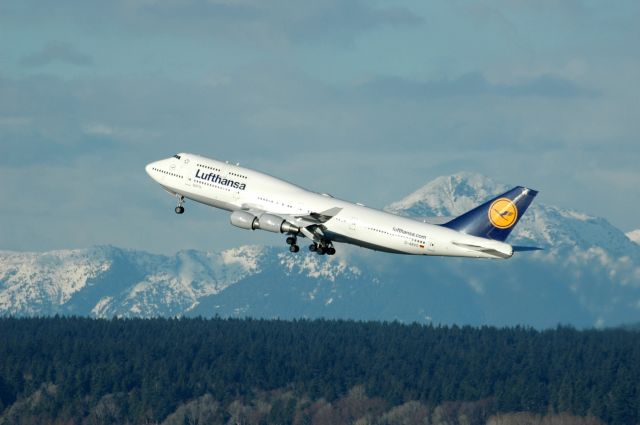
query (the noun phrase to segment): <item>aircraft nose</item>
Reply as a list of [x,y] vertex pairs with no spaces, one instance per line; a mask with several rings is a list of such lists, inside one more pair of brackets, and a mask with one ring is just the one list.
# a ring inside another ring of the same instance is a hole
[[150,163],[145,166],[145,170],[148,175],[153,178],[153,167],[154,163]]

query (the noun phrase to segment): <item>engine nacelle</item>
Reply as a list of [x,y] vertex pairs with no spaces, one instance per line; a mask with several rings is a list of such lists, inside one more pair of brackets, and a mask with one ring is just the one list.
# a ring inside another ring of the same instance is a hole
[[269,214],[262,214],[259,219],[258,224],[258,228],[262,230],[278,233],[292,233],[296,234],[299,232],[299,228],[289,223],[281,217],[275,215]]
[[244,211],[234,211],[230,216],[230,220],[231,224],[237,227],[244,229],[250,230],[254,230],[258,228],[258,218],[254,215],[248,212]]
[[296,226],[288,222],[281,217],[271,214],[262,214],[259,218],[252,214],[246,211],[234,211],[230,216],[230,220],[231,224],[242,229],[253,230],[259,229],[276,233],[287,233],[296,234],[301,230]]

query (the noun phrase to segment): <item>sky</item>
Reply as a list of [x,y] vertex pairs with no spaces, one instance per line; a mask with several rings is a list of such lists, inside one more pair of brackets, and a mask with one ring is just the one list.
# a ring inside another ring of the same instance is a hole
[[5,0],[0,3],[0,235],[0,249],[35,251],[88,247],[99,243],[169,254],[181,249],[219,250],[249,243],[279,244],[278,235],[240,230],[229,226],[228,213],[188,202],[183,217],[173,214],[175,201],[145,175],[144,164],[183,151],[240,163],[315,190],[379,208],[400,199],[437,177],[463,171],[482,173],[501,183],[533,187],[541,192],[536,201],[603,217],[625,232],[640,227],[640,83],[640,1],[565,0],[389,1],[331,0],[312,2],[289,0],[73,0],[65,1]]

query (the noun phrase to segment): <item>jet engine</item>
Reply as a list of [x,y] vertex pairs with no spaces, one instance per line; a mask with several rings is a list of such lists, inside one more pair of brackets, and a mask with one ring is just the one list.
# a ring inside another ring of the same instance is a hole
[[295,234],[299,233],[300,228],[288,222],[281,217],[271,214],[264,213],[258,217],[246,211],[234,211],[230,216],[230,220],[231,224],[242,229],[253,230],[259,229],[276,233],[286,233]]
[[258,226],[258,218],[254,215],[245,211],[234,211],[230,216],[230,220],[231,224],[237,227],[244,229],[251,230],[255,230]]

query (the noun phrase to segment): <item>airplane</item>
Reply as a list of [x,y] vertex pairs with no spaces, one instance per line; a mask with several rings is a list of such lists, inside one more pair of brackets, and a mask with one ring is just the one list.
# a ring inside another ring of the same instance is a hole
[[298,238],[309,238],[309,250],[320,255],[335,255],[334,243],[346,243],[378,251],[401,254],[502,259],[511,258],[515,251],[529,251],[537,248],[512,246],[505,241],[538,192],[529,188],[518,186],[457,217],[439,224],[432,221],[401,216],[342,200],[325,193],[317,193],[259,171],[189,153],[179,153],[171,157],[150,163],[145,168],[148,175],[177,200],[176,214],[184,214],[184,200],[188,199],[230,212],[230,223],[242,229],[267,231],[286,235],[286,242],[293,253],[299,252]]

